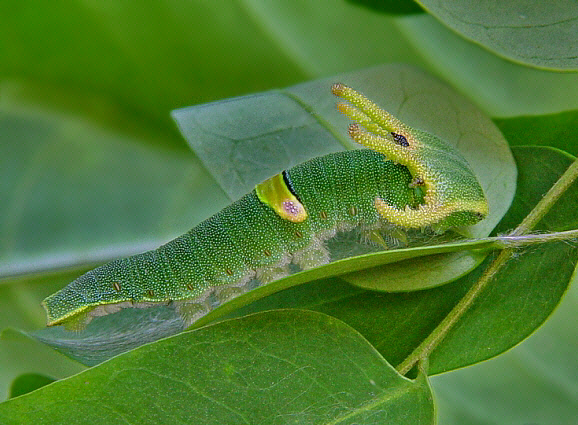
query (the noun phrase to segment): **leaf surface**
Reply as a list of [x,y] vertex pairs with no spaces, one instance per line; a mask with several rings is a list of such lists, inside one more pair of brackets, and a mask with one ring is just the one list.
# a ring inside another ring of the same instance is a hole
[[[0,276],[4,277],[43,271],[83,266],[154,248],[183,232],[209,215],[218,204],[225,205],[226,199],[192,155],[177,149],[142,143],[143,139],[107,131],[90,122],[79,123],[71,117],[35,112],[0,112],[0,183],[5,202],[0,203]],[[196,191],[200,198],[193,205],[190,201],[190,191]]]
[[20,375],[17,379],[15,379],[11,387],[10,392],[10,397],[13,398],[28,393],[51,383],[55,381],[55,379],[48,377],[44,375],[36,374],[29,374]]
[[574,130],[578,125],[578,110],[573,110],[554,114],[535,116],[524,116],[509,118],[496,119],[494,120],[511,146],[537,145],[555,147],[574,155],[578,155],[578,135]]
[[558,0],[547,2],[520,0],[511,0],[507,2],[498,2],[490,0],[475,1],[453,0],[417,0],[425,9],[450,28],[465,37],[508,59],[535,67],[560,70],[578,70],[578,4],[571,0]]
[[35,392],[0,404],[0,419],[5,424],[36,423],[48,420],[54,424],[82,423],[89,416],[93,422],[133,424],[188,423],[201,421],[205,424],[284,424],[288,423],[313,424],[370,424],[386,421],[408,425],[434,423],[433,400],[425,377],[421,373],[414,382],[401,376],[355,331],[338,320],[318,313],[294,310],[263,313],[185,333],[141,347],[68,379],[50,385]]
[[490,423],[532,423],[554,425],[565,424],[572,425],[575,421],[578,410],[578,358],[576,354],[578,347],[578,331],[575,325],[578,320],[578,287],[575,276],[572,284],[560,305],[544,325],[520,345],[498,357],[457,372],[435,376],[431,380],[434,391],[439,423],[450,425],[460,425],[464,424],[483,425]]
[[562,73],[533,68],[506,60],[493,54],[477,44],[468,41],[446,27],[430,15],[424,14],[404,18],[396,20],[396,25],[412,43],[414,47],[428,62],[428,69],[442,76],[489,115],[495,117],[515,117],[521,115],[539,115],[556,113],[567,110],[578,109],[578,74],[573,72]]

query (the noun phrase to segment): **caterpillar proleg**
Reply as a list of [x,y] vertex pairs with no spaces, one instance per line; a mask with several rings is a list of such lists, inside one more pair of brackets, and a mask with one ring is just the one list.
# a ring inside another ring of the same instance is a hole
[[154,250],[110,262],[86,273],[43,301],[49,326],[63,324],[70,328],[82,329],[95,317],[113,313],[127,307],[148,307],[163,304],[173,304],[187,325],[192,323],[218,305],[260,285],[288,275],[292,269],[307,269],[325,264],[333,259],[325,244],[338,233],[358,229],[372,241],[376,231],[383,230],[393,238],[407,230],[429,228],[440,233],[450,228],[475,224],[488,214],[488,204],[483,191],[471,168],[459,152],[436,136],[410,127],[383,110],[356,91],[342,84],[334,84],[331,92],[346,101],[337,105],[339,110],[357,123],[350,125],[349,133],[354,141],[369,148],[339,152],[312,159],[282,172],[257,185],[254,190],[181,236]]

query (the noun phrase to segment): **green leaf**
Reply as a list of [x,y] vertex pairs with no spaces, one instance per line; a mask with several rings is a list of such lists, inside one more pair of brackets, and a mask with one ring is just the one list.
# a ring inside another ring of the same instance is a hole
[[[49,3],[39,0],[24,0],[18,3],[4,2],[0,6],[0,39],[12,42],[0,44],[0,73],[3,95],[29,105],[43,104],[92,117],[103,123],[125,129],[152,128],[167,133],[173,130],[169,117],[170,110],[181,105],[204,102],[293,84],[310,78],[372,65],[388,60],[423,63],[394,27],[392,18],[376,14],[345,2],[296,0],[289,2],[254,1],[249,3],[237,0],[227,1],[193,2],[182,0],[167,0],[159,2],[124,1],[120,4],[108,3],[92,3],[76,0],[56,0]],[[131,115],[130,123],[119,114]]]
[[434,391],[438,416],[438,423],[446,425],[485,425],[489,423],[518,423],[558,425],[564,424],[573,425],[578,411],[578,355],[578,331],[575,325],[578,321],[578,286],[575,278],[573,284],[555,312],[541,328],[520,345],[496,358],[457,372],[435,376],[431,380]]
[[[198,102],[268,87],[280,80],[288,83],[297,82],[308,74],[284,52],[265,30],[239,2],[232,2],[225,7],[217,2],[200,3],[177,0],[150,2],[126,1],[118,5],[96,3],[89,5],[77,0],[55,0],[49,4],[36,0],[26,0],[19,3],[3,2],[0,12],[0,38],[14,41],[0,46],[0,67],[5,75],[20,75],[48,86],[63,84],[71,88],[80,86],[89,92],[101,93],[133,111],[155,120],[165,127],[169,125],[168,112],[177,105],[194,101]],[[239,79],[246,82],[245,88],[239,87]],[[261,74],[261,79],[251,78],[254,73]],[[224,71],[235,67],[235,73]]]
[[243,319],[229,321],[193,332],[189,332],[145,346],[63,381],[58,382],[33,393],[0,404],[0,419],[4,424],[37,423],[49,419],[52,424],[82,423],[88,418],[93,422],[135,424],[182,423],[227,424],[244,423],[276,424],[285,423],[313,424],[326,423],[367,424],[386,421],[398,424],[434,424],[433,402],[425,376],[421,372],[415,382],[402,377],[355,331],[338,320],[318,313],[299,311],[279,311],[254,315]]
[[564,70],[578,70],[578,5],[572,0],[559,0],[547,2],[530,2],[523,0],[512,0],[505,2],[483,1],[437,0],[417,0],[424,8],[444,24],[461,35],[508,59],[528,65],[542,68]]
[[[0,332],[8,325],[18,329],[31,330],[43,327],[45,323],[45,314],[39,304],[43,298],[61,287],[63,283],[68,281],[79,272],[73,271],[56,275],[48,274],[26,278],[5,280],[0,285]],[[59,354],[46,345],[28,338],[9,338],[3,334],[9,333],[5,331],[0,334],[0,400],[6,399],[11,384],[19,375],[33,372],[58,378],[68,376],[83,370],[82,366]]]
[[[145,140],[108,132],[90,123],[80,123],[69,117],[36,113],[0,112],[0,183],[5,202],[0,203],[0,277],[93,264],[155,247],[186,230],[212,213],[216,205],[226,205],[226,199],[192,155],[177,149],[139,142]],[[190,191],[196,191],[200,198],[194,205],[190,203]]]
[[18,397],[19,396],[30,392],[49,384],[55,381],[55,379],[39,374],[30,374],[32,373],[20,375],[17,379],[15,379],[11,387],[10,392],[10,398]]
[[574,155],[578,155],[578,135],[575,130],[578,126],[578,110],[574,110],[555,114],[539,116],[524,116],[511,118],[495,119],[494,121],[500,129],[508,141],[510,145],[546,145],[558,148]]
[[505,60],[466,40],[445,27],[429,15],[419,15],[396,20],[396,26],[404,31],[404,35],[427,61],[434,70],[461,92],[465,94],[491,116],[512,117],[523,115],[538,115],[556,113],[566,110],[578,109],[578,73],[557,73],[531,68]]
[[[247,9],[248,20],[263,29],[263,37],[269,40],[282,53],[307,72],[307,78],[301,78],[302,81],[371,66],[388,62],[400,62],[424,65],[422,60],[396,27],[396,17],[379,14],[345,1],[323,0],[297,0],[285,2],[262,0],[253,1],[248,4],[237,0],[224,2],[219,8],[219,12],[236,4]],[[282,80],[277,77],[275,83],[268,86],[244,91],[246,93],[287,86],[297,82],[295,78],[291,80]],[[257,80],[273,78],[266,69],[262,68],[256,74]],[[234,69],[236,75],[238,66],[245,66],[247,60],[244,58],[228,69]],[[253,46],[247,46],[248,52],[252,56]],[[230,97],[233,93],[220,96],[220,98]],[[238,56],[245,52],[237,52]]]
[[16,338],[12,335],[8,337],[9,332],[5,329],[0,340],[0,380],[2,387],[0,387],[0,399],[4,401],[10,394],[13,381],[23,374],[27,374],[31,373],[49,376],[60,379],[77,373],[85,369],[83,366],[55,352],[52,348],[37,341],[22,337]]
[[424,10],[413,0],[346,0],[352,3],[369,8],[369,9],[388,14],[397,15],[424,13]]
[[[499,234],[513,230],[528,213],[531,209],[553,185],[575,158],[568,154],[553,148],[541,146],[521,146],[513,148],[513,150],[518,168],[518,178],[516,196],[508,213],[492,233]],[[540,222],[534,231],[563,231],[578,228],[578,218],[575,212],[577,183],[573,183],[570,187]]]

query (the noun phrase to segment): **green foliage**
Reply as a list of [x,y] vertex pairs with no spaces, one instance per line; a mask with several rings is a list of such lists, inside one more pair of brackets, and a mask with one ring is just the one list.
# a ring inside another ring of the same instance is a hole
[[521,115],[540,115],[578,109],[578,74],[574,72],[559,73],[530,67],[515,63],[487,51],[484,46],[472,43],[454,33],[441,22],[428,14],[424,14],[396,20],[396,25],[403,33],[405,38],[413,41],[413,46],[418,50],[421,57],[428,62],[428,69],[440,75],[454,87],[469,97],[488,114],[493,117],[513,117]]
[[[0,74],[0,329],[10,327],[28,332],[44,326],[40,301],[93,265],[155,247],[192,227],[273,173],[313,156],[352,146],[346,136],[347,121],[338,116],[328,86],[335,81],[347,82],[411,125],[428,130],[457,145],[474,167],[491,200],[491,216],[472,234],[477,238],[505,235],[516,228],[575,159],[559,149],[576,155],[575,119],[578,108],[578,74],[544,69],[576,70],[574,20],[564,18],[576,5],[543,5],[510,1],[503,13],[486,13],[488,2],[420,2],[429,14],[400,3],[383,2],[385,14],[352,2],[333,0],[283,2],[183,1],[109,3],[30,0],[0,5],[0,39]],[[0,404],[1,423],[377,423],[434,424],[431,380],[440,424],[534,423],[558,425],[575,422],[577,372],[576,285],[570,286],[578,255],[574,241],[546,242],[545,234],[576,230],[577,185],[573,183],[534,228],[544,243],[517,249],[466,309],[461,306],[495,258],[511,251],[502,239],[475,240],[368,255],[289,277],[249,293],[214,311],[195,329],[115,355],[106,346],[114,334],[103,324],[99,340],[68,339],[80,360],[97,365],[87,369],[20,333],[6,330],[0,343],[0,398],[24,394]],[[417,352],[429,359],[404,377],[396,372]],[[265,90],[262,94],[184,109],[177,108]],[[178,135],[168,113],[172,112],[189,146]],[[456,310],[460,313],[452,326],[440,329]],[[63,334],[43,334],[57,346]],[[442,337],[430,350],[424,349],[433,335]],[[420,68],[403,65],[369,66],[400,61]],[[60,379],[47,386],[40,376]],[[91,350],[101,357],[86,360]]]
[[428,12],[450,28],[463,36],[508,59],[536,67],[557,70],[578,70],[578,4],[570,0],[557,0],[542,4],[520,0],[512,0],[504,2],[497,2],[489,0],[477,1],[449,0],[417,0]]
[[499,127],[511,146],[523,145],[544,146],[551,146],[565,151],[575,156],[578,155],[578,135],[575,129],[578,128],[578,110],[569,111],[540,116],[522,116],[510,118],[499,118],[494,120],[495,124]]
[[416,3],[412,0],[347,0],[353,3],[359,4],[374,10],[389,14],[400,14],[398,15],[416,13],[422,13],[423,9]]
[[[16,423],[22,418],[38,423],[48,418],[54,424],[81,423],[88,417],[96,423],[138,423],[147,424],[170,423],[244,424],[251,423],[328,423],[332,421],[349,424],[391,420],[399,424],[430,423],[434,417],[433,402],[425,376],[421,374],[413,381],[400,376],[373,348],[362,336],[339,320],[317,313],[294,310],[280,310],[226,322],[194,332],[183,333],[162,344],[147,345],[116,358],[112,361],[50,386],[44,390],[6,404],[0,411],[1,423]],[[395,409],[388,408],[393,402]]]
[[10,389],[10,397],[13,398],[28,393],[51,383],[55,381],[55,380],[46,376],[38,374],[23,374],[13,381],[12,385]]

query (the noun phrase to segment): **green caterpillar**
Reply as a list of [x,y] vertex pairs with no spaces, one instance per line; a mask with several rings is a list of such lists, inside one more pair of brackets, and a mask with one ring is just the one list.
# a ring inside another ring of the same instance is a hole
[[88,272],[43,301],[49,326],[63,324],[69,328],[81,329],[95,317],[115,312],[126,307],[147,307],[162,304],[174,304],[186,324],[190,324],[219,304],[254,287],[256,282],[263,284],[287,275],[291,262],[304,270],[328,263],[331,256],[323,243],[340,232],[356,229],[368,234],[380,229],[409,229],[430,228],[439,233],[451,227],[473,225],[488,214],[488,204],[481,186],[466,161],[455,149],[431,134],[407,126],[354,90],[342,84],[334,84],[331,91],[348,102],[337,104],[340,111],[357,122],[349,127],[351,139],[371,149],[344,151],[316,158],[282,172],[257,185],[253,191],[181,236],[155,250],[111,262]]

